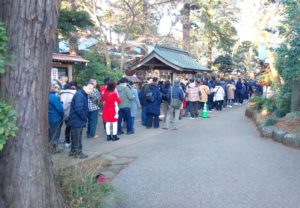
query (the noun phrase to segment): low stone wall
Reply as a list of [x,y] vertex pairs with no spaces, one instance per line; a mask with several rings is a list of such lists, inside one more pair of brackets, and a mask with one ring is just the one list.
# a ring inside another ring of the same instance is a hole
[[290,133],[283,130],[275,127],[276,126],[264,126],[265,118],[258,112],[250,106],[248,105],[245,112],[245,116],[253,120],[256,125],[257,126],[261,136],[266,138],[270,138],[275,141],[283,144],[286,145],[297,148],[300,148],[300,135],[299,135],[295,133]]

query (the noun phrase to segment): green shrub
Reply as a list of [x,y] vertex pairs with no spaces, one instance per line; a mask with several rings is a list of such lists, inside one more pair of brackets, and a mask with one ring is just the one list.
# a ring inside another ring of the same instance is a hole
[[282,86],[281,86],[278,93],[276,97],[276,107],[280,113],[277,113],[277,115],[281,115],[278,117],[282,117],[284,116],[288,113],[290,112],[291,100],[291,91],[288,85],[286,84]]
[[259,110],[263,109],[264,105],[267,100],[267,98],[257,95],[253,96],[252,96],[249,101],[251,103],[255,105],[255,109],[258,110]]
[[277,109],[275,112],[275,116],[278,118],[281,118],[285,116],[286,114],[287,113],[281,110]]
[[16,111],[14,110],[12,106],[5,102],[1,101],[0,102],[0,151],[2,150],[4,145],[9,137],[15,137],[18,129],[16,125],[17,115]]
[[296,120],[300,119],[300,111],[295,111],[297,112],[294,112],[286,114],[286,116],[284,118],[288,120]]
[[266,99],[263,100],[262,108],[266,110],[267,110],[267,112],[271,113],[275,111],[277,109],[276,106],[275,98],[273,96],[272,98]]
[[273,119],[267,119],[264,124],[264,126],[273,126],[277,124],[277,120]]
[[[3,101],[2,102],[0,97],[0,151],[2,151],[4,145],[9,137],[15,137],[18,129],[16,125],[17,115],[17,114],[13,107],[7,103]],[[9,58],[8,57],[5,53],[7,48],[7,36],[6,36],[4,24],[0,22],[0,77],[5,71],[4,66],[9,63],[8,62]]]
[[116,195],[116,192],[112,185],[108,182],[100,184],[96,183],[96,175],[108,164],[100,158],[96,157],[96,158],[83,162],[71,167],[63,169],[59,169],[55,171],[55,179],[58,187],[66,203],[67,207],[74,208],[99,208],[103,207],[104,199],[110,194]]

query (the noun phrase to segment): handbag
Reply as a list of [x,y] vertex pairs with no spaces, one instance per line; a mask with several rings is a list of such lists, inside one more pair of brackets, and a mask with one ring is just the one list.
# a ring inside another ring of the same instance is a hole
[[171,99],[170,106],[175,109],[180,109],[182,102],[182,101],[177,98],[173,98],[172,94],[173,88],[171,88]]

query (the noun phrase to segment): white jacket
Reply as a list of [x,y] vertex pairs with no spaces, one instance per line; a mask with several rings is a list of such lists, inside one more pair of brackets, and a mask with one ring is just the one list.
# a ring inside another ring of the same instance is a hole
[[60,99],[63,105],[64,113],[65,111],[65,116],[67,116],[68,118],[70,111],[70,107],[74,94],[75,96],[76,90],[73,90],[69,89],[67,90],[61,90],[60,93]]
[[225,94],[225,93],[224,89],[220,86],[215,86],[215,89],[214,87],[212,91],[214,94],[213,101],[219,101],[224,100]]

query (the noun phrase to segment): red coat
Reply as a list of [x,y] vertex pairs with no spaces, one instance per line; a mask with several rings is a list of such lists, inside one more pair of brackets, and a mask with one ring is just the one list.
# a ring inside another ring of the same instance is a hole
[[106,90],[105,91],[103,94],[102,101],[104,104],[103,108],[102,115],[103,122],[115,122],[119,120],[115,118],[116,113],[118,113],[115,109],[115,102],[119,103],[117,104],[121,103],[121,101],[116,92],[110,92]]

